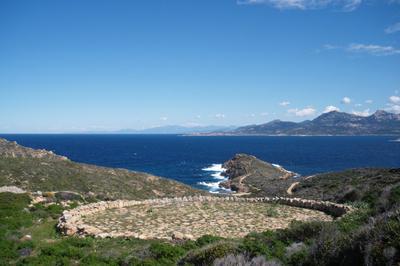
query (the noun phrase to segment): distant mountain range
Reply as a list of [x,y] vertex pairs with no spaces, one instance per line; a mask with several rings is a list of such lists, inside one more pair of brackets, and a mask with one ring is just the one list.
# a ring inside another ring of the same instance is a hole
[[232,126],[202,126],[188,127],[176,125],[170,125],[166,126],[163,126],[150,128],[141,130],[129,129],[122,129],[111,133],[128,134],[197,134],[202,133],[221,132],[225,132],[233,130],[238,127]]
[[356,135],[400,135],[400,114],[394,114],[382,110],[378,110],[373,114],[369,116],[359,116],[343,112],[332,111],[332,112],[322,114],[313,120],[307,120],[299,123],[278,120],[274,120],[268,123],[257,125],[244,126],[230,131],[220,132],[215,132],[208,135],[347,135],[351,136]]

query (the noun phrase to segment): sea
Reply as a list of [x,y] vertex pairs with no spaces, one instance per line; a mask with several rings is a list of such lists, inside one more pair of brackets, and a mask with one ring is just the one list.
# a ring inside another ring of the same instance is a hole
[[400,142],[396,141],[397,137],[375,136],[346,137],[342,136],[295,137],[283,136],[276,137],[270,136],[191,136],[169,135],[133,135],[123,134],[119,135],[111,134],[106,135],[92,134],[7,134],[0,137],[33,148],[50,150],[60,155],[66,156],[74,161],[102,166],[126,169],[145,172],[179,181],[195,187],[217,193],[224,192],[217,185],[226,178],[221,174],[224,170],[222,164],[238,153],[250,154],[303,176],[360,167],[400,167]]

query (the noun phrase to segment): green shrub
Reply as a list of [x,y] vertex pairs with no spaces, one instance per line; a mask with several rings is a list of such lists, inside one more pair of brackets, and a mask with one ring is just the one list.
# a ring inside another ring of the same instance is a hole
[[30,213],[25,210],[30,202],[30,197],[26,194],[1,193],[0,194],[0,233],[10,230],[14,230],[32,225],[32,217]]
[[283,258],[285,253],[285,248],[287,244],[279,238],[279,234],[275,231],[268,231],[261,233],[252,233],[246,236],[242,241],[239,247],[241,251],[247,253],[252,257],[260,256],[264,256],[268,258],[268,259],[273,258]]
[[358,209],[350,213],[345,215],[341,218],[336,221],[336,223],[341,231],[349,233],[355,230],[367,222],[371,214],[371,209],[369,209],[367,205],[363,204],[364,205],[358,205]]
[[65,200],[74,201],[83,201],[83,200],[82,196],[78,194],[73,192],[61,191],[55,193],[55,198],[59,201],[67,201]]
[[265,237],[261,234],[255,233],[251,233],[246,236],[243,240],[239,247],[239,248],[245,252],[249,253],[252,257],[262,255],[264,255],[269,257],[271,253],[270,250],[268,243],[267,244],[268,240],[265,238],[269,236],[265,236]]
[[275,205],[273,205],[268,207],[267,207],[266,211],[266,215],[269,217],[278,217],[279,213],[277,210]]
[[152,243],[149,249],[152,255],[155,259],[163,259],[171,261],[175,261],[185,254],[185,250],[181,247],[172,245],[165,243]]
[[[18,257],[19,239],[22,235],[18,230],[21,228],[28,227],[32,225],[32,215],[27,211],[25,209],[30,202],[30,197],[26,194],[19,194],[9,193],[0,193],[0,260],[5,262],[14,259]],[[25,245],[29,245],[28,243]]]
[[312,238],[313,238],[318,235],[322,228],[326,223],[325,222],[315,221],[308,222],[296,221],[292,221],[287,229],[279,230],[276,232],[279,234],[279,238],[286,242],[306,242]]
[[33,215],[37,217],[37,218],[41,218],[44,219],[50,217],[54,219],[57,219],[62,213],[64,209],[61,205],[57,204],[53,204],[46,206],[44,204],[40,203],[36,204],[35,204],[33,208],[31,210]]
[[369,204],[370,207],[373,208],[376,206],[379,200],[379,196],[378,191],[372,190],[373,191],[366,192],[362,198],[361,201],[362,201]]
[[400,202],[400,186],[395,186],[397,187],[392,188],[390,192],[389,199],[388,198],[390,206],[392,206],[396,204],[399,204]]
[[303,265],[307,265],[307,262],[308,264],[310,260],[309,256],[309,252],[307,249],[303,249],[293,254],[289,257],[287,258],[286,263],[289,265],[298,266]]
[[41,255],[39,256],[48,256],[57,257],[61,258],[64,257],[72,259],[80,259],[84,257],[85,255],[84,251],[78,247],[73,246],[69,245],[51,245],[53,246],[49,246],[41,248]]
[[16,264],[19,265],[23,266],[28,265],[36,265],[40,266],[45,265],[71,265],[71,263],[69,259],[65,257],[44,256],[30,256],[22,259]]
[[310,249],[311,256],[315,265],[340,265],[340,258],[344,251],[347,247],[346,246],[349,242],[347,235],[343,233],[339,230],[338,226],[334,224],[331,224],[324,226],[319,234],[313,242]]
[[223,239],[224,238],[216,236],[208,235],[204,235],[202,236],[196,240],[196,245],[200,247],[204,246],[208,244],[214,243]]
[[0,257],[4,262],[18,257],[18,253],[16,247],[15,242],[4,239],[1,236],[0,239]]
[[85,257],[80,261],[82,265],[94,265],[98,266],[105,265],[103,266],[110,265],[114,265],[116,266],[121,264],[119,261],[113,258],[105,258],[92,253]]
[[238,249],[236,244],[229,242],[216,242],[218,243],[211,244],[199,249],[189,252],[187,256],[182,260],[180,264],[185,265],[194,265],[198,266],[207,265],[211,265],[216,259],[224,257],[230,254],[234,254],[238,252]]
[[198,248],[198,244],[197,246],[196,241],[191,240],[187,240],[182,243],[180,243],[180,245],[183,249],[187,251]]
[[67,237],[69,238],[64,238],[60,244],[62,246],[72,246],[80,248],[85,248],[83,247],[89,248],[87,247],[92,247],[95,241],[93,238],[88,237],[84,238],[74,237]]

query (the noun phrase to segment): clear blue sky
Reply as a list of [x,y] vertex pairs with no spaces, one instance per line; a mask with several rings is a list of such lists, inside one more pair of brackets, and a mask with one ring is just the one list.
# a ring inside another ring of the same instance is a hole
[[240,125],[266,122],[273,119],[298,120],[312,119],[328,108],[367,115],[379,108],[400,112],[400,0],[334,0],[326,1],[296,0],[260,0],[158,1],[48,0],[2,0],[0,4],[0,132],[72,132],[90,130],[111,130],[125,128],[143,128],[169,124],[192,125]]

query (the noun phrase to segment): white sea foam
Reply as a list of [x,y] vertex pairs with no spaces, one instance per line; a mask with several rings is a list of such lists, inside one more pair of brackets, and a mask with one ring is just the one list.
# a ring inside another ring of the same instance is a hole
[[199,185],[203,186],[208,187],[209,192],[219,193],[217,192],[220,190],[219,183],[221,182],[198,182]]
[[294,173],[291,171],[287,170],[280,165],[278,164],[272,164],[273,166],[285,172],[290,173]]
[[222,166],[222,164],[212,164],[211,166],[201,169],[204,171],[222,172],[226,170],[226,168],[225,170]]
[[219,172],[211,174],[212,177],[216,179],[223,180],[227,179],[226,178],[226,177],[222,175],[222,172]]
[[283,168],[281,165],[277,164],[271,164],[275,167],[280,169],[284,169]]
[[222,181],[227,179],[226,177],[221,174],[227,169],[223,168],[222,164],[213,164],[210,166],[202,169],[203,171],[212,172],[214,172],[210,175],[215,179],[222,180]]
[[230,191],[228,190],[220,187],[219,184],[227,179],[226,177],[221,174],[227,169],[223,168],[222,164],[213,164],[210,166],[206,167],[202,169],[203,171],[212,172],[214,172],[210,174],[213,179],[218,180],[220,181],[216,182],[205,182],[203,181],[198,183],[199,185],[204,186],[209,188],[209,192],[215,193],[219,193],[221,191]]
[[219,183],[221,182],[207,182],[201,181],[203,182],[198,182],[198,184],[204,186],[212,188],[219,188]]
[[297,173],[287,170],[280,165],[278,164],[272,164],[273,166],[279,169],[288,173],[290,173],[294,174],[293,178],[297,178],[301,177],[301,175]]
[[224,188],[219,186],[219,183],[221,182],[205,182],[201,181],[203,182],[198,182],[199,185],[203,186],[208,187],[210,193],[214,193],[217,194],[223,192],[229,193],[233,192],[229,189]]

